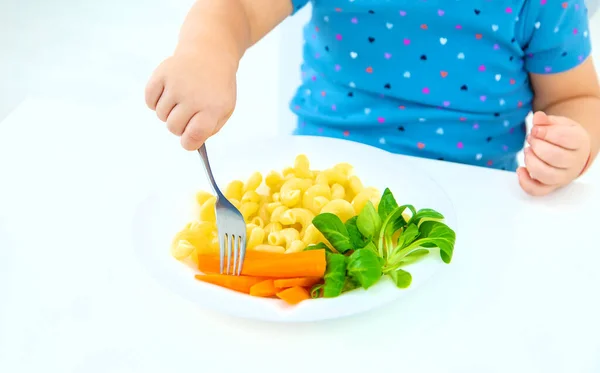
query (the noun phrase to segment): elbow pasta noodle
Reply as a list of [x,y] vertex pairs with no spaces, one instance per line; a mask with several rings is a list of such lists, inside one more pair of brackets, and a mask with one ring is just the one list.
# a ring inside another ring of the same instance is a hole
[[285,253],[294,253],[302,251],[306,248],[306,246],[304,242],[300,240],[296,240],[292,242],[288,248],[287,246]]
[[242,199],[244,186],[243,182],[239,180],[234,180],[227,185],[224,195],[229,200],[234,199],[239,201]]
[[282,185],[284,180],[282,176],[279,172],[275,171],[271,171],[265,178],[265,183],[268,188],[269,188],[271,193],[273,194],[278,192]]
[[331,199],[333,200],[344,199],[346,195],[345,189],[342,185],[338,184],[333,184],[331,187]]
[[264,243],[265,232],[263,228],[256,226],[255,226],[250,229],[249,235],[247,232],[247,242],[246,246],[248,250],[251,250],[256,247]]
[[272,222],[268,224],[267,224],[264,229],[267,234],[271,233],[272,232],[277,232],[282,230],[283,228],[280,222]]
[[353,216],[357,215],[351,203],[347,201],[342,199],[333,200],[323,207],[320,213],[331,213],[337,215],[344,223]]
[[202,205],[208,200],[212,198],[214,196],[210,193],[205,191],[201,191],[196,194],[196,200],[198,204],[198,205]]
[[354,167],[351,164],[347,163],[339,163],[332,168],[336,170],[336,171],[341,172],[344,176],[349,177],[353,175],[353,171]]
[[249,178],[244,186],[243,191],[245,192],[250,191],[254,191],[259,187],[262,182],[262,174],[258,172],[254,172]]
[[253,190],[248,190],[250,191],[245,192],[241,200],[242,203],[252,202],[253,203],[258,203],[261,201],[261,197],[257,192]]
[[199,214],[199,220],[202,221],[216,222],[215,210],[216,198],[215,196],[211,196],[200,205]]
[[[239,180],[233,180],[226,187],[224,195],[242,214],[246,222],[247,237],[246,248],[250,250],[278,253],[291,253],[303,251],[309,246],[321,243],[331,246],[322,233],[311,223],[315,216],[321,213],[328,212],[336,215],[344,222],[359,213],[370,200],[377,209],[381,193],[375,188],[364,186],[360,178],[354,174],[354,167],[348,163],[339,163],[330,168],[318,170],[312,169],[309,159],[304,155],[300,155],[295,158],[292,166],[262,174],[258,172],[252,173],[245,183]],[[171,255],[178,260],[188,259],[197,264],[199,254],[215,254],[219,252],[219,244],[216,225],[215,207],[216,197],[210,193],[200,190],[195,196],[198,209],[198,220],[188,223],[175,237],[171,245]]]

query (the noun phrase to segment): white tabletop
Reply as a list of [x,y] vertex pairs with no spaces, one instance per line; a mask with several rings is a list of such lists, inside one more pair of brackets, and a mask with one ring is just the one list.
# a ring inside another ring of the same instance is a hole
[[[500,372],[600,372],[600,304],[598,294],[600,254],[595,216],[600,207],[599,185],[583,181],[549,197],[533,200],[519,190],[515,174],[398,156],[398,162],[411,162],[424,169],[444,187],[456,207],[459,224],[455,259],[439,276],[402,301],[363,316],[321,323],[292,325],[263,323],[234,319],[208,312],[172,294],[148,276],[135,259],[131,241],[131,220],[137,205],[155,186],[174,181],[181,172],[200,172],[196,155],[185,153],[138,99],[104,108],[81,102],[29,98],[0,124],[0,372],[199,372],[236,371],[276,372],[377,371],[477,373]],[[238,133],[251,137],[251,132],[236,129],[226,131],[212,141],[212,147],[230,145]]]

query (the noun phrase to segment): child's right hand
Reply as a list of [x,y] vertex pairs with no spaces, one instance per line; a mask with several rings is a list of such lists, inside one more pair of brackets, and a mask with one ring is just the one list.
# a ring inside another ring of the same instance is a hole
[[170,132],[181,137],[181,145],[187,150],[196,150],[211,136],[218,132],[229,118],[234,110],[236,95],[236,74],[239,60],[229,54],[219,53],[217,47],[203,50],[195,49],[178,49],[174,54],[159,65],[148,82],[145,93],[146,103],[150,109],[155,110],[159,119],[166,123]]

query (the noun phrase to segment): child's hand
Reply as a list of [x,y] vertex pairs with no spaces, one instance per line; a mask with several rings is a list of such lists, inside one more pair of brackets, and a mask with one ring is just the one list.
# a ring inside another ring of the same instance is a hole
[[160,64],[153,74],[146,88],[145,96],[148,107],[155,111],[160,120],[167,123],[168,129],[174,134],[181,137],[181,145],[187,150],[196,150],[205,142],[207,138],[218,132],[231,115],[235,106],[236,92],[236,73],[238,65],[238,60],[225,53],[219,53],[213,50],[178,49],[174,55]]
[[520,184],[524,191],[535,196],[545,195],[560,187],[568,184],[579,176],[585,168],[591,152],[591,139],[587,131],[579,124],[565,117],[549,116],[542,112],[538,112],[534,114],[532,134],[526,139],[530,146],[525,149],[525,162],[526,168],[521,168],[517,171]]

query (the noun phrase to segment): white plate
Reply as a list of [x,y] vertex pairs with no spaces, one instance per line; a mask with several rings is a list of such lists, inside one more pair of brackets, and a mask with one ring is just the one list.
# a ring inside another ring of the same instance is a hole
[[[446,266],[436,254],[407,268],[413,276],[413,283],[408,290],[399,290],[389,281],[382,281],[366,291],[361,289],[350,292],[334,299],[320,299],[307,301],[293,307],[288,306],[279,300],[253,297],[194,280],[194,270],[171,256],[169,250],[172,238],[193,217],[195,192],[199,190],[210,190],[198,159],[198,169],[186,173],[192,177],[182,176],[181,180],[174,181],[173,186],[150,195],[138,208],[134,221],[133,234],[138,258],[157,281],[172,291],[205,308],[240,317],[270,321],[303,322],[337,318],[367,311],[409,294]],[[371,147],[347,141],[316,137],[293,137],[289,136],[266,140],[261,143],[249,143],[225,149],[214,149],[206,144],[217,182],[224,187],[227,182],[236,179],[244,180],[254,171],[267,172],[273,169],[280,170],[287,166],[291,166],[296,155],[302,153],[308,156],[313,169],[328,168],[340,162],[349,162],[355,166],[355,171],[366,186],[374,186],[383,191],[386,186],[390,188],[399,204],[411,204],[418,208],[432,208],[445,215],[447,224],[456,230],[456,219],[452,204],[442,188],[420,170],[412,168],[405,158]]]

